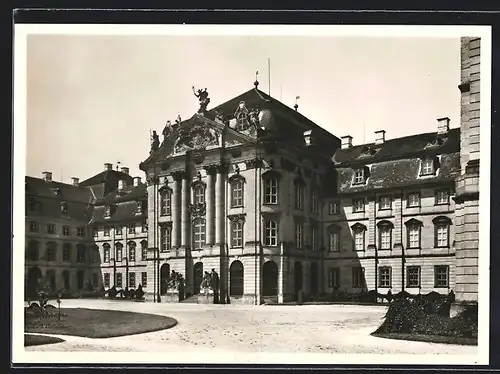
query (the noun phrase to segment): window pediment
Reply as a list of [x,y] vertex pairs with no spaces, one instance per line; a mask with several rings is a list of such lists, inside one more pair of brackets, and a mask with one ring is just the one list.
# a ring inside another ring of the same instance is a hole
[[405,224],[407,227],[418,226],[418,227],[423,226],[423,223],[420,221],[414,218],[411,219],[405,222]]
[[366,231],[367,229],[368,228],[364,225],[358,222],[351,226],[351,229],[354,231]]
[[191,183],[191,187],[194,189],[199,187],[206,188],[206,183],[201,180],[202,179],[197,179]]
[[232,222],[245,222],[246,213],[241,213],[243,214],[236,214],[228,215],[227,218]]
[[378,222],[377,225],[378,228],[388,228],[392,229],[394,228],[394,224],[392,222],[385,220]]
[[327,227],[327,230],[330,232],[337,232],[341,231],[341,230],[340,226],[336,224],[332,224]]
[[262,174],[262,179],[265,180],[271,179],[275,179],[279,181],[282,177],[281,173],[275,170],[268,170]]
[[452,223],[451,219],[449,217],[443,216],[437,216],[439,217],[435,217],[432,221],[435,225],[442,224],[446,224],[451,225]]
[[241,175],[239,173],[235,173],[237,174],[234,174],[230,177],[229,177],[228,181],[231,185],[237,182],[239,182],[246,183],[246,179]]

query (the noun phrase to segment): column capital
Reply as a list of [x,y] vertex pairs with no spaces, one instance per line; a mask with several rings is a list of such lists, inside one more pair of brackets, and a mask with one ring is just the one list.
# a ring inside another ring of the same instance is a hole
[[258,157],[251,159],[245,161],[246,167],[248,169],[252,169],[263,166],[263,162],[262,158]]
[[217,165],[216,164],[216,169],[218,174],[223,174],[228,172],[229,168],[228,164],[226,163],[222,163]]
[[209,165],[205,165],[204,167],[205,171],[206,169],[207,175],[214,175],[216,174],[218,169],[217,170],[217,165],[213,164]]
[[171,173],[172,177],[173,177],[174,181],[181,181],[184,177],[185,179],[186,173],[183,171],[175,171]]

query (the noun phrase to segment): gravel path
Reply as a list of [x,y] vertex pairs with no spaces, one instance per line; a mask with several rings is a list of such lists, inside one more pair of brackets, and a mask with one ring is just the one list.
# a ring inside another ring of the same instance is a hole
[[179,321],[177,326],[167,330],[130,336],[100,339],[60,336],[66,342],[42,346],[27,347],[25,351],[146,352],[193,352],[193,354],[219,351],[249,353],[269,352],[282,353],[341,353],[459,355],[475,355],[478,347],[391,340],[369,336],[379,325],[387,308],[382,306],[346,306],[342,305],[292,306],[249,306],[227,305],[163,304],[105,301],[104,300],[64,300],[61,307],[78,307],[123,310],[171,316]]

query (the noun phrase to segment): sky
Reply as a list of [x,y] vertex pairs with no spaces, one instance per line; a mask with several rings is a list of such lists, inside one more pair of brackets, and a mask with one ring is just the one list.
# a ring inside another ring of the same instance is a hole
[[[41,177],[44,171],[52,171],[54,180],[70,183],[70,177],[78,177],[81,181],[104,170],[104,163],[129,167],[131,175],[145,177],[138,164],[149,155],[150,130],[161,132],[167,120],[174,122],[178,114],[185,120],[198,110],[198,102],[190,87],[207,88],[211,100],[209,109],[252,88],[258,70],[259,88],[292,108],[298,95],[299,112],[338,137],[352,135],[354,145],[373,141],[375,130],[386,130],[386,139],[437,130],[437,118],[450,117],[450,127],[460,127],[460,94],[458,88],[460,77],[460,41],[458,37],[438,38],[434,37],[408,38],[327,36],[279,36],[101,35],[29,35],[27,45],[27,175]],[[270,82],[269,86],[268,59],[270,59]]]

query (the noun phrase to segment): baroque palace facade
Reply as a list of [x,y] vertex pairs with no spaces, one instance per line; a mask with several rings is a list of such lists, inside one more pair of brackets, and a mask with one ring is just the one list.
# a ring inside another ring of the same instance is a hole
[[[418,293],[455,291],[458,301],[477,301],[479,118],[479,38],[462,38],[461,113],[460,128],[450,128],[449,118],[438,118],[434,132],[387,140],[383,130],[375,132],[373,142],[354,146],[349,135],[337,138],[299,113],[297,104],[293,110],[259,90],[257,81],[254,88],[210,110],[207,89],[195,92],[201,108],[191,118],[167,123],[162,133],[162,142],[154,132],[150,154],[139,166],[146,175],[146,184],[128,175],[128,170],[116,171],[107,163],[105,171],[72,188],[82,192],[81,202],[89,196],[90,208],[77,222],[91,229],[92,235],[81,240],[97,254],[98,262],[85,265],[91,282],[97,270],[99,286],[135,289],[141,283],[150,301],[163,301],[167,290],[165,281],[172,270],[184,274],[187,294],[198,294],[204,272],[214,269],[220,276],[220,294],[229,296],[232,302],[260,303],[270,298],[281,302],[298,299],[299,292],[312,297],[336,291],[357,292],[369,290]],[[28,273],[35,263],[27,262]]]

